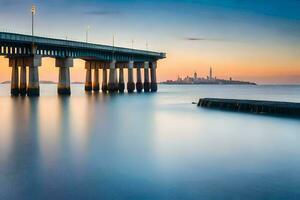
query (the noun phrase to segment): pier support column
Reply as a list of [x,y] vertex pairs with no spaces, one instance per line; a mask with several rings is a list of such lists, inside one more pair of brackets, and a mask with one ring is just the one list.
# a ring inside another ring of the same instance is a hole
[[25,63],[23,61],[25,60],[21,59],[20,58],[21,62],[20,60],[21,63],[20,64],[21,68],[20,73],[20,94],[21,96],[25,96],[27,93],[27,71]]
[[59,73],[58,88],[57,90],[59,95],[69,95],[71,94],[70,81],[70,67],[73,67],[73,59],[71,58],[57,58],[56,61],[56,67],[60,68],[59,69]]
[[92,80],[91,67],[91,63],[90,61],[86,61],[85,65],[86,73],[85,89],[85,91],[92,91]]
[[143,86],[141,72],[141,68],[139,64],[137,67],[137,77],[136,88],[138,93],[141,93],[143,89]]
[[103,63],[102,68],[103,68],[102,75],[102,92],[107,93],[108,89],[107,80],[107,63]]
[[10,66],[12,70],[11,79],[11,95],[14,96],[18,96],[19,94],[19,71],[17,63],[17,59],[15,58],[9,58],[9,66]]
[[120,93],[124,93],[125,88],[124,79],[124,72],[123,65],[124,64],[120,65],[119,70],[119,80],[118,89]]
[[41,56],[35,55],[32,57],[27,59],[27,62],[29,62],[25,65],[29,66],[29,79],[27,93],[28,96],[39,96],[40,92],[39,81],[39,76],[38,67],[42,65]]
[[151,92],[157,92],[157,86],[156,73],[156,69],[157,65],[156,61],[154,62],[152,62],[151,65]]
[[114,92],[118,91],[117,77],[116,70],[116,61],[112,61],[110,64],[109,80],[108,87],[109,92]]
[[133,78],[133,70],[134,62],[132,61],[131,60],[128,64],[128,78],[127,89],[128,93],[133,93],[135,89],[135,84]]
[[150,92],[151,85],[149,79],[149,62],[145,62],[144,65],[144,92]]
[[99,64],[97,63],[95,63],[94,70],[94,74],[93,87],[93,91],[95,92],[99,92],[100,88],[99,81]]

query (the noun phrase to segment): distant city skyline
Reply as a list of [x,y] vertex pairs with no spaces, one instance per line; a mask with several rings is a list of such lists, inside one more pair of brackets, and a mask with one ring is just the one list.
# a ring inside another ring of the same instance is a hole
[[[226,77],[229,77],[228,80],[234,80],[234,77],[230,76],[230,74],[226,74],[228,75],[225,77],[220,77],[214,76],[214,72],[213,67],[208,67],[208,71],[209,70],[207,74],[206,75],[204,74],[198,74],[198,72],[196,71],[194,71],[193,76],[187,75],[177,75],[177,81],[180,80],[184,79],[183,78],[187,79],[191,78],[196,79],[209,80],[226,79]],[[246,81],[248,80],[244,80],[242,81]]]
[[[0,29],[10,29],[20,32],[31,33],[31,21],[30,10],[33,3],[37,6],[35,34],[65,38],[86,40],[86,30],[89,25],[88,39],[91,43],[112,44],[113,35],[115,35],[115,45],[131,48],[133,39],[135,48],[146,49],[147,42],[150,50],[167,52],[167,58],[159,63],[158,80],[162,81],[176,78],[178,74],[187,74],[192,71],[197,70],[199,74],[205,73],[205,66],[214,66],[217,77],[229,78],[231,76],[237,79],[253,81],[259,83],[292,84],[300,84],[300,1],[294,0],[287,1],[281,0],[252,1],[216,0],[173,1],[169,0],[152,1],[116,0],[112,1],[104,0],[85,1],[81,0],[70,1],[70,0],[37,1],[27,0],[0,0]],[[46,80],[57,81],[57,75],[53,59],[44,59],[43,65],[40,70],[41,79]],[[75,60],[75,66],[71,71],[72,81],[83,81],[84,77],[80,76],[84,70],[83,61]],[[0,61],[0,81],[8,80],[10,76],[10,69],[4,66],[7,61],[2,57]]]
[[232,84],[247,85],[256,85],[256,83],[245,80],[240,80],[234,79],[231,77],[227,79],[226,78],[222,78],[215,76],[214,76],[212,67],[209,67],[209,70],[207,76],[198,76],[197,72],[194,72],[193,76],[189,76],[189,75],[182,77],[178,75],[177,79],[175,80],[168,80],[161,83],[166,84],[220,84],[222,85],[227,84],[234,85]]
[[[212,80],[211,79],[215,78],[216,80],[216,76],[214,77],[213,76],[213,67],[208,67],[209,71],[206,77],[205,74],[203,77],[203,75],[201,76],[200,74],[200,77],[197,75],[199,75],[197,71],[195,70],[193,74],[193,78],[197,79],[198,78],[203,78],[208,79]],[[188,75],[182,75],[184,76],[180,75],[177,75],[177,80],[178,78],[187,77],[191,77]],[[231,76],[230,78],[232,78]]]

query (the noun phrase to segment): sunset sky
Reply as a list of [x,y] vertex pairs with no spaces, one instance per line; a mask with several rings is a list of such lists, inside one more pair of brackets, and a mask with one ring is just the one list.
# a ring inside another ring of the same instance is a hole
[[[113,35],[117,46],[131,47],[131,40],[134,39],[134,48],[145,49],[148,40],[150,50],[166,52],[168,58],[158,63],[158,80],[162,81],[168,79],[176,79],[178,75],[183,76],[191,75],[196,71],[199,76],[208,76],[209,67],[213,67],[214,75],[221,78],[232,78],[262,83],[283,84],[300,83],[300,0],[294,0],[153,0],[149,1],[135,0],[53,0],[49,1],[11,0],[0,0],[0,28],[22,33],[30,33],[31,27],[31,20],[30,9],[32,4],[37,5],[36,26],[36,34],[62,38],[70,38],[85,41],[86,26],[90,25],[89,41],[94,43],[111,44]],[[54,66],[54,59],[43,59],[43,65],[40,69],[41,80],[57,80],[58,73]],[[83,66],[84,61],[76,60],[72,73],[71,81],[83,81],[85,77]],[[0,81],[10,80],[10,70],[7,65],[7,61],[1,56],[0,61]]]

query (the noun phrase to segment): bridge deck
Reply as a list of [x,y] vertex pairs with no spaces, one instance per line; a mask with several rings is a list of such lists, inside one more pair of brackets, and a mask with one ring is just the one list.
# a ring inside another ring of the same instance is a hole
[[0,43],[18,44],[25,45],[31,45],[33,42],[39,46],[45,46],[55,48],[66,48],[74,50],[80,50],[108,52],[113,52],[116,54],[128,54],[138,56],[146,56],[151,57],[155,59],[162,59],[166,57],[165,53],[149,51],[119,47],[115,47],[107,45],[95,44],[75,41],[59,39],[50,38],[35,36],[26,35],[14,33],[0,32]]

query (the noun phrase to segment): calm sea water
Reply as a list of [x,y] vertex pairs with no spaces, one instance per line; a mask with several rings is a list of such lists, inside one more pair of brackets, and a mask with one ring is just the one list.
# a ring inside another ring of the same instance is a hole
[[13,98],[9,96],[9,85],[0,85],[0,199],[273,199],[300,199],[300,120],[296,119],[225,112],[199,108],[192,104],[202,97],[214,97],[262,99],[300,102],[300,86],[160,86],[157,94],[110,95],[94,94],[85,94],[82,85],[72,85],[72,97],[61,98],[56,95],[56,85],[41,85],[41,98]]

